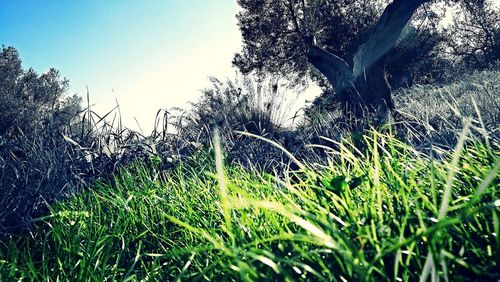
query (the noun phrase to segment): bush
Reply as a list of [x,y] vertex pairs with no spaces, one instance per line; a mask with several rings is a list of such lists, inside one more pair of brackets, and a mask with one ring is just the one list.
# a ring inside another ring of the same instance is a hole
[[265,170],[272,168],[286,160],[281,151],[267,144],[263,144],[255,139],[239,135],[235,131],[245,131],[286,143],[295,142],[294,134],[286,128],[291,109],[300,92],[299,88],[291,89],[286,87],[286,82],[278,77],[272,77],[265,79],[259,79],[246,76],[240,76],[234,81],[228,80],[224,82],[212,77],[212,86],[202,91],[202,95],[198,102],[192,103],[190,111],[184,111],[176,116],[176,128],[178,129],[179,137],[186,140],[190,143],[209,145],[214,128],[218,128],[224,138],[223,146],[228,153],[229,162],[240,164],[247,167],[252,166]]
[[[22,69],[18,51],[12,47],[3,47],[0,55],[0,237],[9,233],[15,233],[30,227],[32,218],[48,213],[48,206],[56,201],[74,194],[98,179],[105,180],[111,178],[113,173],[123,165],[138,160],[146,161],[158,154],[154,143],[161,143],[158,139],[165,136],[158,134],[148,139],[136,132],[123,128],[115,110],[103,116],[99,116],[88,107],[83,110],[81,106],[81,99],[77,96],[66,96],[68,81],[59,77],[59,72],[53,69],[40,75],[31,69],[26,71]],[[115,113],[115,122],[107,122],[105,118]]]
[[69,131],[72,125],[76,123],[78,114],[80,110],[80,99],[76,96],[64,96],[68,85],[68,80],[61,80],[57,71],[53,69],[39,76],[33,69],[25,71],[21,68],[21,62],[16,49],[12,47],[3,47],[0,53],[0,212],[0,235],[5,230],[19,227],[34,215],[38,215],[42,209],[54,200],[70,192],[75,183],[72,174],[77,173],[74,169],[74,164],[71,159],[75,154],[63,139],[63,134],[71,135]]

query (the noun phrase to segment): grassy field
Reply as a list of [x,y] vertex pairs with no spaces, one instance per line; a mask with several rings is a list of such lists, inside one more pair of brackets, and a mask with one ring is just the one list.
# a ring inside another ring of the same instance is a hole
[[364,138],[368,148],[361,152],[347,140],[340,142],[330,140],[328,165],[304,163],[291,157],[300,170],[279,172],[273,175],[226,164],[217,141],[211,150],[202,150],[172,171],[162,172],[157,169],[160,159],[152,158],[149,163],[138,163],[120,171],[111,183],[99,183],[92,189],[52,206],[50,214],[37,220],[36,227],[30,233],[0,241],[0,281],[30,280],[45,281],[165,281],[202,280],[217,281],[240,280],[247,281],[264,280],[373,281],[411,281],[440,278],[445,281],[496,280],[500,249],[499,230],[499,172],[498,144],[485,136],[473,137],[472,129],[465,129],[454,151],[448,153],[437,150],[424,154],[397,140],[388,132],[367,132]]

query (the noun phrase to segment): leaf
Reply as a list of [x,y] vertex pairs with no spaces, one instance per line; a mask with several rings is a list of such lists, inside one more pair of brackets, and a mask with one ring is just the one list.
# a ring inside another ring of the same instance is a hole
[[348,182],[350,188],[353,189],[359,186],[364,182],[362,181],[366,178],[363,176],[361,177],[355,177],[353,178],[349,181]]
[[331,179],[330,182],[330,186],[337,192],[341,192],[347,189],[348,187],[348,183],[347,185],[346,177],[343,175],[339,176],[337,176]]

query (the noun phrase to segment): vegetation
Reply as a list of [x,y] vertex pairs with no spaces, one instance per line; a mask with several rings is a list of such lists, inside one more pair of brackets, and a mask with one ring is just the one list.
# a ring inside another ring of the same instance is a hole
[[[7,234],[16,234],[31,227],[32,219],[48,213],[48,206],[56,201],[72,195],[87,187],[95,180],[109,178],[122,165],[137,160],[146,160],[160,152],[166,159],[187,146],[170,135],[153,132],[148,139],[137,133],[124,128],[116,111],[112,111],[103,116],[96,114],[89,105],[83,110],[79,96],[68,96],[66,92],[68,81],[59,78],[59,73],[53,69],[39,76],[33,69],[23,70],[17,49],[10,47],[3,47],[0,53],[0,214],[0,239]],[[115,115],[112,121],[108,123],[104,118]],[[157,149],[154,143],[163,144]]]
[[456,59],[463,61],[468,68],[486,68],[496,63],[500,58],[500,13],[492,5],[492,1],[476,0],[458,1],[458,8],[463,11],[463,15],[456,15],[454,20],[446,35],[447,39],[446,44],[448,52]]
[[[17,228],[33,215],[40,215],[46,201],[59,198],[70,191],[66,190],[73,184],[69,179],[68,175],[77,172],[76,163],[70,162],[70,158],[75,156],[69,146],[65,146],[65,142],[61,134],[69,134],[67,125],[73,124],[80,110],[80,98],[76,96],[68,97],[64,95],[68,84],[67,80],[61,80],[57,71],[53,69],[44,74],[39,75],[32,69],[25,71],[21,68],[21,62],[16,49],[12,47],[1,48],[0,56],[0,188],[0,235],[5,229]],[[69,158],[60,158],[68,154]]]
[[293,124],[289,119],[292,114],[291,110],[297,97],[302,91],[299,87],[289,88],[287,81],[279,77],[271,77],[261,82],[255,77],[241,75],[233,81],[229,80],[225,82],[212,78],[212,87],[203,90],[199,101],[191,104],[191,109],[186,110],[178,109],[180,113],[175,116],[173,120],[179,135],[182,139],[191,141],[199,147],[209,145],[213,129],[218,127],[222,136],[222,146],[228,154],[228,161],[233,164],[241,165],[248,168],[252,167],[265,171],[270,171],[274,167],[279,167],[287,164],[285,155],[281,151],[270,145],[259,142],[253,138],[248,138],[235,133],[234,131],[246,131],[286,143],[286,147],[294,152],[298,151],[303,144],[298,140],[293,132],[286,128]]
[[331,156],[326,167],[300,162],[301,171],[287,172],[283,178],[234,166],[222,166],[220,151],[215,143],[215,161],[211,153],[200,153],[173,171],[163,173],[144,163],[139,163],[121,171],[110,184],[101,183],[91,190],[53,206],[49,215],[40,219],[32,235],[2,241],[0,248],[0,275],[7,280],[91,281],[116,280],[255,280],[266,279],[351,281],[356,280],[381,281],[413,281],[423,276],[432,275],[455,281],[477,278],[487,280],[497,279],[499,215],[498,191],[500,162],[497,154],[488,145],[468,136],[468,131],[464,132],[456,149],[440,160],[421,154],[390,135],[373,131],[365,137],[369,148],[362,153],[346,140],[339,143],[332,140]]
[[398,112],[409,121],[401,123],[401,127],[406,127],[404,137],[415,147],[420,147],[431,142],[444,148],[451,149],[456,142],[456,138],[463,127],[463,120],[468,117],[474,117],[476,121],[481,123],[486,130],[483,134],[487,134],[498,140],[500,136],[499,126],[500,122],[500,97],[494,93],[500,93],[500,85],[496,82],[500,77],[500,73],[497,69],[458,76],[457,81],[441,85],[437,84],[420,86],[415,87],[410,90],[404,89],[395,95],[395,101],[399,108]]
[[[210,79],[212,83],[188,109],[158,110],[153,131],[148,135],[127,129],[121,122],[119,106],[103,115],[93,112],[88,96],[85,108],[80,97],[67,95],[68,82],[54,68],[43,74],[23,69],[16,48],[3,46],[0,53],[0,281],[175,281],[188,280],[233,281],[277,280],[292,281],[499,281],[500,233],[500,127],[499,14],[488,0],[396,0],[392,1],[330,0],[299,1],[239,0],[241,12],[237,15],[245,46],[232,62],[244,73],[233,80]],[[297,113],[290,112],[295,99],[307,86],[309,76],[323,88],[323,94]],[[454,5],[459,12],[445,31],[437,24],[445,6],[428,6],[433,3]]]

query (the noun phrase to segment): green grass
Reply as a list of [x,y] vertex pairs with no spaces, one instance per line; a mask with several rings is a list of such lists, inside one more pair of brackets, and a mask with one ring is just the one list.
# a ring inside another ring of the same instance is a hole
[[202,151],[172,172],[160,173],[150,164],[137,164],[117,174],[112,184],[101,184],[73,198],[52,206],[50,215],[40,219],[32,233],[0,241],[0,280],[89,281],[122,281],[241,280],[398,281],[413,281],[430,277],[457,281],[477,278],[491,280],[499,260],[499,169],[498,144],[463,136],[454,152],[433,158],[418,152],[387,134],[372,132],[364,137],[368,146],[367,152],[360,152],[349,142],[331,143],[331,157],[326,166],[299,162],[300,171],[282,173],[280,177],[223,164],[221,155]]

